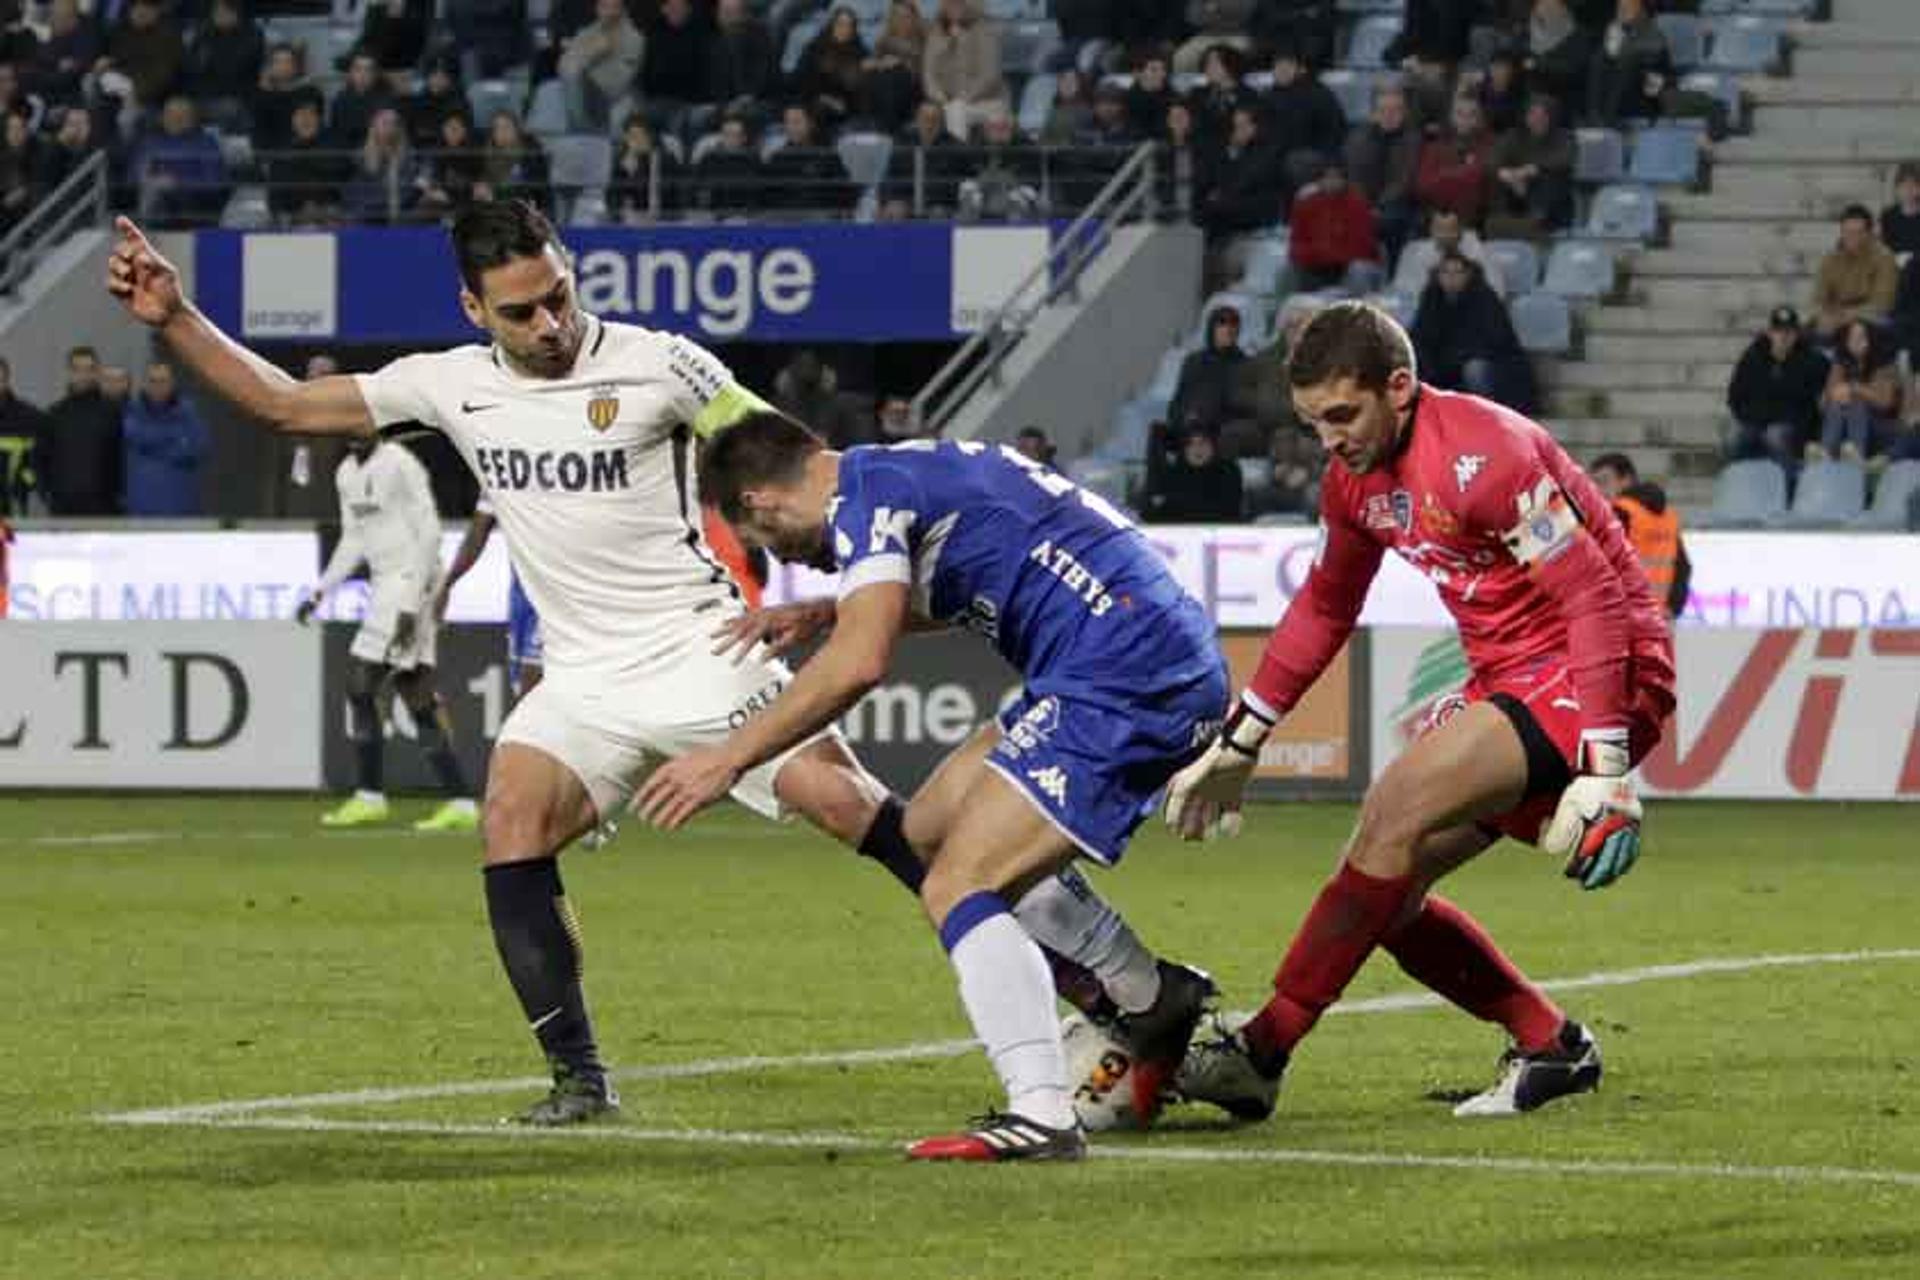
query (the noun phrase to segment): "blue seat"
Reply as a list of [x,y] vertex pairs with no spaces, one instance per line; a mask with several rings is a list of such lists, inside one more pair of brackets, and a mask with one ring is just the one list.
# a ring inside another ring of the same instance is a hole
[[1864,467],[1857,461],[1828,459],[1809,464],[1802,471],[1791,509],[1775,523],[1798,527],[1823,527],[1847,524],[1861,516],[1865,510],[1866,479]]
[[1699,179],[1700,134],[1694,129],[1661,125],[1640,130],[1635,136],[1627,176],[1636,181],[1661,185],[1693,185]]
[[1289,244],[1285,236],[1266,235],[1253,242],[1249,250],[1241,279],[1234,288],[1261,298],[1277,297],[1281,276],[1289,262]]
[[1410,327],[1418,308],[1418,299],[1412,294],[1390,290],[1368,296],[1366,301],[1391,315],[1404,328]]
[[1658,200],[1650,188],[1629,184],[1609,184],[1598,191],[1593,198],[1585,233],[1599,239],[1650,241],[1659,234],[1660,217]]
[[1758,528],[1781,518],[1786,512],[1786,474],[1776,462],[1762,458],[1734,462],[1724,467],[1716,478],[1712,506],[1697,522],[1703,527],[1730,528]]
[[1371,115],[1374,93],[1374,77],[1347,70],[1329,70],[1320,77],[1322,84],[1332,91],[1339,102],[1349,123],[1358,124],[1367,121]]
[[1484,248],[1489,259],[1497,265],[1509,298],[1516,298],[1532,292],[1538,287],[1541,267],[1538,250],[1530,242],[1518,240],[1493,240],[1485,243]]
[[1116,412],[1111,430],[1095,451],[1097,457],[1119,461],[1145,458],[1151,424],[1156,420],[1164,420],[1166,402],[1137,400],[1123,405]]
[[1616,181],[1624,175],[1625,149],[1623,137],[1617,130],[1605,128],[1584,128],[1575,130],[1576,156],[1574,176],[1577,182],[1602,183]]
[[1572,327],[1570,306],[1564,298],[1547,292],[1535,292],[1515,298],[1510,305],[1510,314],[1516,333],[1523,348],[1530,353],[1548,355],[1564,354],[1572,349]]
[[1781,34],[1777,24],[1763,18],[1743,15],[1719,20],[1713,28],[1704,65],[1710,68],[1747,73],[1767,72],[1778,66],[1782,57]]
[[1040,71],[1063,42],[1059,26],[1051,20],[1005,23],[1001,29],[1002,67],[1012,72],[1024,74]]
[[511,83],[505,80],[495,79],[478,81],[469,86],[467,96],[471,110],[475,134],[484,137],[494,116],[503,110],[518,116],[520,112],[521,96]]
[[1817,11],[1819,0],[1704,0],[1701,11],[1708,16],[1741,15],[1778,18],[1811,18]]
[[602,191],[611,179],[614,158],[611,140],[606,136],[595,134],[566,134],[547,139],[545,143],[549,155],[551,184],[558,192],[575,193],[588,190]]
[[1177,389],[1179,377],[1188,352],[1184,347],[1176,346],[1164,353],[1156,369],[1155,376],[1143,394],[1143,398],[1150,398],[1170,402]]
[[1403,20],[1395,15],[1380,14],[1362,17],[1355,23],[1348,42],[1343,65],[1354,68],[1370,69],[1385,68],[1385,52],[1399,36]]
[[564,87],[558,79],[550,79],[541,83],[535,88],[525,123],[527,130],[543,138],[567,133],[571,128],[567,107]]
[[1880,477],[1871,506],[1854,522],[1857,527],[1874,529],[1897,530],[1908,528],[1909,504],[1916,495],[1920,495],[1920,460],[1906,459],[1892,464]]
[[1679,85],[1683,91],[1702,93],[1717,99],[1725,108],[1727,128],[1737,130],[1743,126],[1745,104],[1737,76],[1726,72],[1697,70],[1683,76]]
[[893,140],[885,134],[873,132],[853,132],[844,134],[838,140],[836,146],[841,161],[851,180],[861,188],[874,188],[885,178],[893,149]]
[[1404,12],[1404,0],[1337,0],[1336,7],[1338,12],[1350,14],[1399,14]]
[[1017,111],[1017,123],[1023,132],[1037,136],[1046,125],[1057,90],[1059,77],[1052,73],[1041,73],[1029,78],[1022,90]]
[[1671,61],[1676,70],[1685,71],[1700,64],[1704,56],[1704,33],[1698,17],[1692,14],[1674,13],[1661,13],[1656,15],[1656,23],[1666,37]]
[[1613,291],[1615,284],[1615,262],[1613,250],[1605,243],[1580,241],[1561,241],[1552,248],[1545,271],[1543,290],[1565,298],[1586,299],[1603,297]]
[[790,28],[781,59],[781,70],[790,76],[797,71],[808,44],[825,27],[827,14],[823,11],[809,16]]

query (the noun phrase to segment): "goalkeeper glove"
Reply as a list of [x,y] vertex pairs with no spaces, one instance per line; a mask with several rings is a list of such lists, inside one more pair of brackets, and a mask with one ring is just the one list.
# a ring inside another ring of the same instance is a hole
[[1198,758],[1176,774],[1168,786],[1164,810],[1166,822],[1182,839],[1190,841],[1237,835],[1241,824],[1241,807],[1244,790],[1258,762],[1260,748],[1275,723],[1243,701],[1238,702],[1215,739]]
[[1581,772],[1564,791],[1553,816],[1540,839],[1540,846],[1546,853],[1565,858],[1565,875],[1590,890],[1604,887],[1629,872],[1640,854],[1642,809],[1628,771],[1630,758],[1625,730],[1589,731],[1581,739]]

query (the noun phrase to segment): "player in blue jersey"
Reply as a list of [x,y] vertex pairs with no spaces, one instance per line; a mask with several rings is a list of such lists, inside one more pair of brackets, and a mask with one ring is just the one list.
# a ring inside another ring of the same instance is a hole
[[[763,611],[729,633],[782,647],[831,628],[819,650],[768,708],[719,744],[690,751],[658,769],[643,787],[634,807],[656,825],[673,828],[727,793],[743,772],[833,723],[883,678],[899,635],[917,625],[960,626],[980,633],[1024,676],[1024,690],[998,721],[954,752],[906,809],[907,838],[931,858],[920,897],[955,967],[963,1003],[1007,1091],[1007,1106],[965,1132],[921,1141],[908,1154],[922,1159],[1075,1159],[1087,1145],[1072,1108],[1048,968],[1040,950],[1008,909],[1028,886],[1084,856],[1111,867],[1171,776],[1210,741],[1225,713],[1231,687],[1211,621],[1122,514],[1100,499],[1009,448],[929,442],[832,452],[805,428],[777,414],[756,413],[707,444],[700,487],[748,542],[785,559],[841,571],[838,600]],[[1151,1099],[1179,1064],[1207,991],[1196,981],[1168,983],[1130,1029]]]
[[[508,678],[516,703],[539,683],[543,668],[543,657],[539,615],[524,591],[517,573],[510,571],[508,606]],[[436,617],[443,621],[454,585],[477,563],[497,523],[491,506],[483,497],[477,504],[467,530],[445,574],[435,605]]]

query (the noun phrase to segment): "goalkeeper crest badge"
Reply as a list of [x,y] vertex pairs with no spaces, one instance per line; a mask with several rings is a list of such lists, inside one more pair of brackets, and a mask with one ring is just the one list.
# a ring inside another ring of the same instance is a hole
[[602,384],[592,387],[586,409],[589,424],[595,429],[604,432],[617,420],[620,407],[617,387],[611,384]]

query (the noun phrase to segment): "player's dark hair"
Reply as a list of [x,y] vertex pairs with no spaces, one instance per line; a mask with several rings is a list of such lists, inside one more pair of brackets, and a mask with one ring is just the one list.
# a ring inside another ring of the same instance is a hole
[[1866,205],[1855,203],[1845,207],[1841,216],[1841,222],[1856,221],[1863,221],[1871,228],[1876,220],[1873,213]]
[[549,245],[562,250],[562,243],[550,220],[527,200],[476,201],[457,217],[452,225],[451,236],[463,282],[476,297],[481,293],[483,272],[517,260],[540,257]]
[[1616,471],[1631,484],[1638,482],[1637,468],[1628,456],[1619,452],[1610,452],[1594,457],[1588,467],[1590,473],[1606,470]]
[[1413,349],[1407,334],[1387,312],[1363,302],[1349,301],[1333,304],[1315,314],[1302,330],[1289,355],[1287,366],[1289,385],[1295,389],[1318,386],[1350,377],[1361,390],[1383,394],[1393,373],[1416,368]]
[[809,458],[827,446],[818,435],[786,415],[773,411],[756,411],[708,440],[702,450],[697,478],[702,499],[716,507],[727,521],[738,524],[744,514],[743,494],[748,490],[796,482]]

